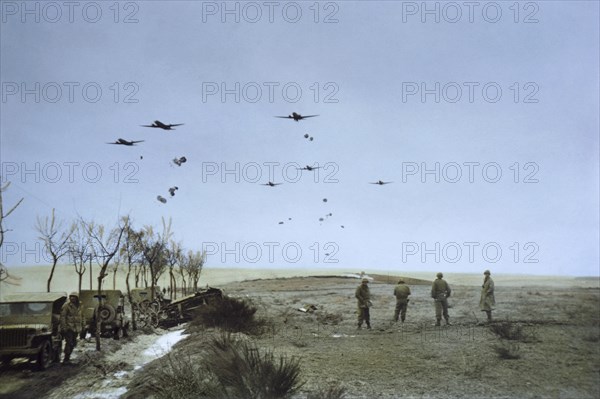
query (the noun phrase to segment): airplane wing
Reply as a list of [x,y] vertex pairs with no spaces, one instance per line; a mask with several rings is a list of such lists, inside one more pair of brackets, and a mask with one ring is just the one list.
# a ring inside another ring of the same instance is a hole
[[141,140],[137,141],[131,141],[131,143],[136,144],[134,143],[139,143],[144,142],[144,140]]
[[305,115],[301,116],[301,119],[313,117],[316,117],[320,115],[308,115],[304,116]]
[[116,142],[109,142],[105,144],[116,144],[117,145],[122,143]]
[[290,116],[274,116],[278,118],[292,119],[294,118]]
[[179,124],[173,124],[167,125],[171,127],[172,127],[184,125],[183,123]]
[[156,128],[160,126],[148,125],[139,125],[143,127],[147,127]]

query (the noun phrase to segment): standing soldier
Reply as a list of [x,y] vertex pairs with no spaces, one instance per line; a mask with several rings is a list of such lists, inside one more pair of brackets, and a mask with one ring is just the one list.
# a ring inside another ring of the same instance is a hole
[[370,291],[368,285],[369,280],[367,278],[363,278],[361,284],[356,288],[355,295],[358,301],[358,329],[361,329],[363,321],[366,321],[367,329],[371,329],[370,320],[370,314],[369,309],[371,305],[370,296]]
[[446,324],[449,325],[448,304],[447,298],[449,298],[451,294],[451,289],[447,282],[443,279],[443,275],[440,271],[437,275],[437,279],[433,282],[431,292],[431,297],[435,300],[436,320],[436,326],[440,326],[441,322],[442,312],[444,317]]
[[401,278],[398,283],[394,290],[394,294],[396,298],[396,304],[394,318],[395,322],[397,322],[400,315],[401,322],[404,323],[406,315],[407,307],[409,301],[408,297],[411,293],[410,289]]
[[487,321],[490,322],[492,321],[492,311],[495,304],[494,289],[494,283],[490,276],[490,271],[485,269],[484,274],[485,275],[484,279],[481,292],[480,305],[480,309],[486,312],[487,316]]
[[63,364],[70,364],[70,356],[77,343],[77,337],[80,331],[82,331],[83,325],[83,319],[80,307],[79,296],[77,292],[72,292],[69,296],[69,300],[64,304],[61,310],[60,323],[60,332],[65,341],[64,355]]

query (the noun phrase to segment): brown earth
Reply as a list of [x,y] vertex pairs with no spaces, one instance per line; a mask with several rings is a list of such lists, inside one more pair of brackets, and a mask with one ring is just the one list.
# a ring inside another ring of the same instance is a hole
[[[256,315],[269,319],[272,327],[266,335],[249,337],[258,347],[301,359],[303,385],[297,397],[301,398],[321,387],[339,381],[346,390],[346,398],[386,398],[409,397],[440,398],[600,398],[600,291],[595,282],[591,288],[552,285],[526,286],[496,284],[496,320],[511,320],[522,326],[528,338],[510,343],[520,359],[501,359],[493,348],[504,343],[486,326],[481,324],[484,314],[478,310],[479,286],[455,285],[449,280],[453,290],[450,313],[452,326],[435,327],[434,309],[429,294],[431,281],[407,280],[412,290],[406,324],[392,323],[395,300],[391,293],[398,276],[371,275],[375,280],[370,284],[373,301],[371,312],[372,330],[357,330],[354,293],[358,279],[336,277],[304,277],[236,282],[221,286],[228,295],[251,300],[259,309]],[[45,373],[33,373],[23,370],[4,370],[0,376],[0,392],[10,398],[69,397],[87,398],[114,397],[132,398],[153,397],[146,382],[163,366],[164,358],[156,360],[135,372],[132,359],[156,337],[141,334],[121,343],[111,342],[100,356],[110,356],[109,367],[99,371],[98,358],[90,360],[89,352],[98,357],[91,344],[79,348],[80,365],[67,371],[69,382],[64,384],[64,368],[58,366]],[[210,329],[191,333],[187,338],[175,345],[172,357],[198,354],[218,331]],[[16,382],[26,382],[10,392],[3,388]],[[315,304],[316,311],[305,313],[297,309]],[[109,391],[106,386],[113,387],[119,378],[121,389]]]
[[[431,282],[411,280],[412,294],[406,324],[392,323],[395,300],[392,294],[395,277],[371,275],[376,280],[370,285],[373,298],[371,314],[373,330],[357,330],[354,291],[359,282],[355,279],[314,277],[247,281],[224,286],[229,295],[251,299],[260,308],[258,312],[274,321],[274,331],[259,338],[251,338],[259,347],[302,359],[303,395],[329,383],[341,382],[350,398],[393,398],[397,397],[468,398],[508,397],[513,398],[597,398],[600,394],[599,317],[600,299],[599,289],[531,287],[526,288],[497,286],[497,318],[518,321],[529,336],[528,342],[517,342],[520,359],[508,360],[500,359],[492,347],[501,342],[487,327],[479,324],[483,318],[478,308],[479,287],[454,285],[450,311],[452,326],[435,327],[433,304],[429,294]],[[177,353],[195,353],[207,343],[214,331],[209,330],[191,337],[177,345]],[[143,388],[131,390],[128,397],[137,398],[148,393]],[[296,309],[314,304],[318,310],[306,314]]]

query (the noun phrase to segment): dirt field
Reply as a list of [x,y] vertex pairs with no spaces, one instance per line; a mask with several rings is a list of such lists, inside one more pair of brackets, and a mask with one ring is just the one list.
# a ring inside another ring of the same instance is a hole
[[[453,290],[450,313],[452,326],[435,327],[434,307],[429,295],[431,281],[418,285],[418,280],[410,281],[412,293],[405,324],[392,323],[395,300],[392,293],[397,276],[371,275],[375,280],[370,284],[373,301],[371,312],[372,330],[357,330],[354,293],[359,279],[335,277],[314,277],[256,280],[232,283],[221,286],[228,295],[250,299],[259,307],[258,315],[272,321],[271,331],[263,336],[250,338],[261,348],[272,349],[277,353],[301,358],[303,386],[298,398],[338,380],[345,389],[347,398],[387,398],[410,397],[439,398],[597,398],[600,394],[600,294],[597,279],[568,284],[520,285],[496,282],[496,320],[512,320],[523,327],[526,338],[520,341],[501,340],[481,323],[486,315],[478,309],[479,285],[458,285],[448,278]],[[106,339],[105,361],[101,361],[90,342],[78,347],[79,366],[66,368],[57,366],[45,373],[32,373],[24,369],[3,370],[0,376],[0,395],[12,398],[68,397],[87,398],[138,398],[153,397],[146,382],[151,371],[162,367],[164,359],[152,361],[140,358],[142,352],[154,343],[165,330],[148,335],[139,334],[121,343]],[[171,356],[196,355],[218,331],[206,330],[194,333],[175,345]],[[501,359],[494,349],[496,345],[507,346],[519,359]],[[316,305],[316,311],[306,313],[297,310],[306,305]],[[59,385],[67,374],[70,383]]]

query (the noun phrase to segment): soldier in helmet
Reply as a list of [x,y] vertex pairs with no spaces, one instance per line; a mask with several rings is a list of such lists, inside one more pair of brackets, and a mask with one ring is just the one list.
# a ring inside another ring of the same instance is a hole
[[61,310],[60,323],[60,332],[65,341],[63,364],[70,364],[70,356],[77,343],[77,336],[83,327],[83,319],[79,300],[79,296],[77,292],[72,292],[69,296],[68,301],[63,306]]
[[440,326],[442,314],[444,318],[447,325],[450,325],[448,311],[448,303],[447,298],[449,298],[451,294],[451,290],[449,285],[443,278],[443,274],[440,272],[436,274],[437,279],[433,282],[431,292],[431,297],[435,300],[436,320],[436,326]]
[[358,328],[359,330],[362,326],[363,321],[366,321],[367,329],[371,329],[370,320],[370,314],[369,309],[371,305],[370,296],[370,291],[368,285],[369,281],[368,278],[362,278],[361,284],[356,288],[355,295],[358,301]]
[[480,303],[480,307],[481,311],[485,311],[487,316],[487,321],[490,322],[492,321],[492,311],[495,304],[494,289],[494,283],[490,276],[491,274],[489,270],[484,270],[484,279],[481,292]]
[[408,298],[411,294],[410,288],[406,285],[404,280],[400,279],[398,283],[394,289],[394,295],[396,298],[396,304],[394,316],[394,319],[397,323],[400,315],[401,322],[404,323],[406,315],[407,307],[409,300]]

